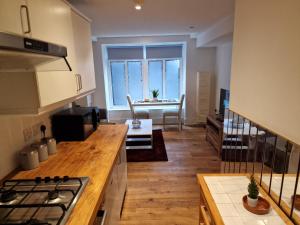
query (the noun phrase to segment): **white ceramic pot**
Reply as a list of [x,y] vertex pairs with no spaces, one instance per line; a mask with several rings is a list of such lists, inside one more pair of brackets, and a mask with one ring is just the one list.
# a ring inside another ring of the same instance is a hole
[[153,98],[153,102],[157,102],[158,100],[158,98]]
[[38,151],[37,151],[34,149],[27,147],[29,148],[26,148],[19,153],[21,165],[24,170],[30,170],[38,167],[39,165],[39,156]]
[[48,159],[48,149],[46,144],[43,143],[45,142],[38,142],[34,143],[30,146],[37,151],[38,151],[39,156],[39,160],[40,162],[44,161]]
[[48,149],[46,144],[41,144],[38,148],[39,160],[40,162],[44,161],[48,159]]
[[248,196],[247,197],[247,202],[250,207],[256,207],[258,201],[258,197],[257,199],[253,199]]
[[49,155],[55,154],[57,150],[56,147],[56,140],[53,138],[49,138],[47,139],[47,143],[48,151]]

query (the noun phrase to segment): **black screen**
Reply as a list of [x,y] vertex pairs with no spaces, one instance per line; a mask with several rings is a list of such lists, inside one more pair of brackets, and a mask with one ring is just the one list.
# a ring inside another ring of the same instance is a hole
[[230,94],[229,90],[223,89],[221,89],[220,92],[220,97],[219,110],[219,114],[222,119],[224,119],[225,109],[229,107],[229,98]]

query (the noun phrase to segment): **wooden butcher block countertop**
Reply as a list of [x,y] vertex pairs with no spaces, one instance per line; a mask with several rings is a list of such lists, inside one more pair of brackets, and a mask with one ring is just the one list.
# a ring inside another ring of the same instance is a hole
[[13,179],[27,179],[34,178],[38,176],[42,177],[49,176],[63,176],[78,177],[87,176],[89,177],[89,181],[73,210],[68,220],[67,225],[84,225],[93,224],[97,211],[100,206],[103,197],[105,186],[115,161],[127,134],[128,126],[126,125],[102,125],[85,141],[81,142],[64,142],[57,144],[57,153],[49,157],[49,159],[39,165],[39,167],[33,170],[20,172],[13,177]]

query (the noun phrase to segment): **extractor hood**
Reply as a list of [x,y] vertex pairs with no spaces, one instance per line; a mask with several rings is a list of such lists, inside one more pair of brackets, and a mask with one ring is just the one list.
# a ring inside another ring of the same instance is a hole
[[30,38],[25,37],[17,35],[0,32],[0,72],[15,72],[19,71],[22,72],[45,71],[63,71],[65,70],[72,71],[71,67],[67,60],[67,48],[63,46]]

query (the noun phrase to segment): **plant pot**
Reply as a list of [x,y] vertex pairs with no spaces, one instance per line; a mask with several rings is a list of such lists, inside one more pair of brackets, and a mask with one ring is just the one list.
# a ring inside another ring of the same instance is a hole
[[157,102],[158,100],[158,98],[153,98],[153,102]]
[[254,199],[249,197],[248,195],[247,198],[247,202],[250,207],[256,207],[257,206],[258,198]]

